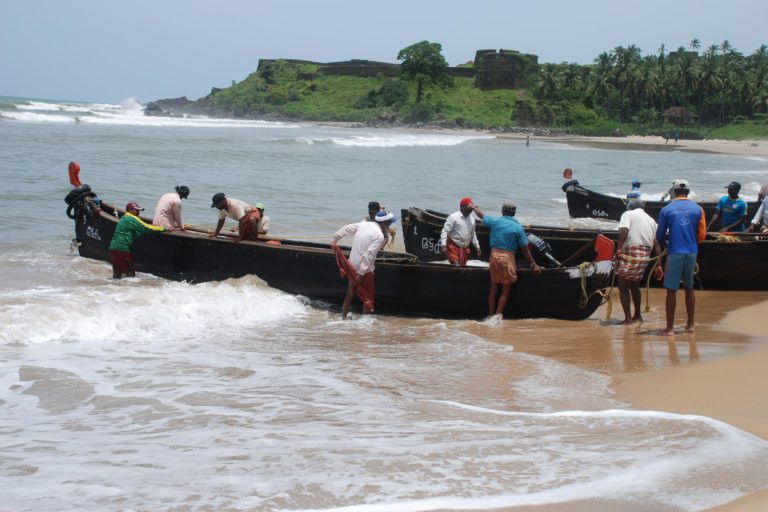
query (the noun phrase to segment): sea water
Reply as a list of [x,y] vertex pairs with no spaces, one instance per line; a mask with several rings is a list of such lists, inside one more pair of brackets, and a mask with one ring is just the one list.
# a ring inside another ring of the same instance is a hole
[[520,341],[574,336],[604,344],[602,364],[613,365],[617,345],[597,322],[505,321],[490,325],[474,322],[353,315],[352,321],[340,321],[338,312],[312,307],[303,299],[274,290],[252,277],[195,285],[171,282],[147,275],[114,282],[108,264],[82,258],[72,251],[73,225],[64,215],[68,161],[81,163],[81,179],[108,202],[139,201],[150,213],[158,197],[180,183],[192,189],[183,209],[185,223],[214,225],[217,217],[209,202],[215,192],[266,205],[274,233],[324,242],[342,225],[363,218],[368,200],[378,200],[392,210],[415,205],[451,213],[462,196],[470,195],[487,213],[496,213],[504,200],[515,200],[522,222],[568,226],[613,226],[597,220],[569,220],[561,187],[563,168],[569,167],[585,187],[622,196],[635,178],[643,181],[644,198],[658,198],[676,177],[689,179],[696,198],[717,199],[731,180],[741,181],[743,195],[751,200],[768,177],[765,159],[693,153],[594,150],[535,140],[530,144],[471,132],[372,129],[241,120],[144,117],[136,101],[110,105],[0,97],[0,419],[0,510],[388,510],[480,509],[592,499],[610,500],[633,510],[700,510],[766,487],[768,442],[711,418],[632,409],[613,395],[611,372],[514,349],[516,344],[495,342],[483,333],[507,331]]

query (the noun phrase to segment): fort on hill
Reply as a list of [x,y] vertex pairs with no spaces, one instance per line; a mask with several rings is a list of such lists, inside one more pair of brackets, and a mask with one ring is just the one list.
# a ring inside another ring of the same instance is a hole
[[[482,90],[507,89],[515,89],[523,87],[529,76],[538,73],[538,56],[530,54],[523,54],[517,51],[501,49],[497,50],[477,50],[472,66],[448,67],[448,75],[456,77],[474,78],[474,86]],[[313,80],[321,73],[325,75],[368,77],[384,76],[394,78],[400,76],[400,64],[356,59],[326,63],[294,59],[279,59],[289,63],[317,66],[318,72],[299,74],[298,79]],[[257,72],[277,61],[277,59],[259,59]]]

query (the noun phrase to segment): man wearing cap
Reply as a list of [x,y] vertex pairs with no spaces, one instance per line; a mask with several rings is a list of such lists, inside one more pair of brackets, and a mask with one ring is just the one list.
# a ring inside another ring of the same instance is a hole
[[726,187],[728,195],[721,197],[715,208],[715,212],[707,227],[708,232],[717,220],[722,216],[722,231],[743,232],[747,226],[747,204],[743,199],[739,197],[741,186],[739,182],[733,181]]
[[[349,281],[348,288],[342,307],[342,318],[346,318],[354,295],[358,296],[363,303],[363,313],[370,313],[374,311],[374,299],[375,295],[374,278],[375,260],[378,253],[383,247],[386,241],[385,234],[394,219],[394,214],[382,210],[376,213],[374,221],[366,220],[344,226],[336,232],[331,242],[336,254],[337,261],[342,277],[347,277]],[[347,236],[354,236],[348,260],[343,255],[337,241]]]
[[182,220],[181,211],[182,207],[181,200],[185,199],[189,196],[190,190],[187,186],[181,185],[175,187],[175,191],[167,193],[161,196],[155,208],[152,224],[159,226],[169,228],[177,228],[184,232],[184,225]]
[[[624,320],[620,324],[631,324],[637,321],[642,322],[640,282],[648,265],[652,248],[655,255],[659,255],[661,251],[656,238],[657,222],[643,210],[643,203],[640,199],[634,198],[627,202],[627,211],[622,214],[618,227],[619,233],[619,239],[616,248],[616,263],[615,272],[617,277],[621,303],[624,314]],[[660,279],[663,274],[660,266],[656,266],[656,279]],[[630,299],[634,306],[635,313],[631,316]]]
[[113,278],[118,279],[124,276],[129,277],[135,276],[135,272],[132,251],[133,242],[141,236],[150,232],[172,231],[173,229],[148,224],[139,218],[139,212],[145,210],[135,202],[129,202],[125,208],[126,212],[117,224],[116,228],[109,246],[109,255],[113,270]]
[[475,247],[478,260],[481,255],[480,245],[476,236],[475,227],[476,224],[475,217],[472,213],[475,206],[471,198],[465,197],[460,200],[460,210],[451,214],[447,217],[441,233],[440,250],[446,255],[448,260],[452,265],[465,266],[468,260],[470,252],[469,247],[470,243]]
[[659,215],[656,239],[661,246],[666,248],[668,253],[665,265],[663,286],[666,290],[666,327],[662,334],[674,335],[674,321],[676,306],[676,293],[682,282],[685,293],[685,303],[687,315],[686,331],[694,332],[695,297],[693,287],[698,245],[706,236],[706,223],[704,211],[699,205],[688,199],[689,185],[687,180],[679,179],[674,182],[674,199],[662,209]]
[[219,217],[217,225],[214,232],[209,237],[217,237],[222,229],[227,217],[234,219],[239,222],[239,236],[234,242],[245,240],[258,240],[258,228],[261,215],[259,210],[245,202],[234,198],[227,198],[224,193],[219,193],[213,195],[211,207],[219,209]]
[[264,214],[265,206],[261,203],[256,203],[253,207],[260,211],[260,219],[258,227],[258,235],[266,235],[270,227],[270,218]]
[[[489,260],[489,270],[491,283],[488,300],[489,308],[489,316],[501,315],[505,309],[511,289],[511,285],[518,280],[515,258],[516,253],[521,252],[536,275],[541,274],[541,269],[534,260],[528,248],[528,239],[522,227],[514,217],[516,213],[516,204],[508,200],[502,206],[501,210],[502,216],[487,216],[475,205],[473,210],[476,215],[483,220],[483,224],[490,228],[490,240],[491,252]],[[502,289],[497,305],[496,298],[500,285]]]

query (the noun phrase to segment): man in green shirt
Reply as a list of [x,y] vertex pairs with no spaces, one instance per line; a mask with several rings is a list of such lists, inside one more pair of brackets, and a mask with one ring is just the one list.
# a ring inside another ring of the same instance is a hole
[[129,202],[126,206],[126,212],[118,223],[109,246],[109,253],[113,271],[113,278],[118,279],[124,277],[135,277],[135,272],[132,251],[132,245],[141,235],[154,231],[161,232],[174,230],[145,223],[138,216],[140,211],[145,210],[137,202]]

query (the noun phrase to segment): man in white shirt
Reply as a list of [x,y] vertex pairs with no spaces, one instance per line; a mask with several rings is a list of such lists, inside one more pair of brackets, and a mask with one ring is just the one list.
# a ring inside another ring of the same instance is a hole
[[234,241],[238,242],[242,240],[258,240],[258,227],[261,216],[259,210],[240,200],[232,198],[227,198],[224,193],[218,193],[213,196],[211,207],[219,209],[219,219],[215,230],[211,237],[217,237],[222,229],[227,216],[239,222],[239,237]]
[[261,216],[258,227],[258,234],[263,235],[267,234],[270,227],[270,218],[264,214],[265,206],[261,203],[257,203],[253,206],[259,211]]
[[[377,255],[384,245],[386,240],[384,233],[389,227],[394,218],[394,214],[384,211],[379,211],[375,217],[375,221],[367,220],[358,223],[348,224],[337,231],[332,239],[331,244],[336,252],[338,262],[341,271],[349,280],[348,289],[342,307],[342,318],[346,318],[350,307],[352,298],[355,294],[362,300],[364,313],[374,312],[374,263]],[[353,235],[354,237],[348,261],[343,255],[337,244],[340,239]]]
[[470,243],[475,247],[478,259],[480,258],[481,254],[480,246],[476,235],[475,228],[476,221],[473,212],[475,206],[471,198],[465,197],[460,200],[460,210],[451,214],[447,217],[441,233],[440,251],[446,254],[448,260],[452,265],[465,266],[468,260],[470,252],[469,247]]
[[762,228],[762,233],[768,232],[768,197],[764,197],[755,215],[746,231],[749,232],[760,232]]
[[[627,204],[628,210],[622,214],[619,224],[619,238],[616,251],[616,272],[621,303],[625,317],[621,324],[631,324],[637,321],[642,322],[640,282],[647,267],[652,250],[657,257],[660,253],[660,248],[656,239],[657,224],[655,220],[643,211],[643,202],[639,199],[630,199]],[[662,273],[661,266],[656,266],[656,279],[660,279]],[[630,304],[630,295],[636,313],[631,317]]]

